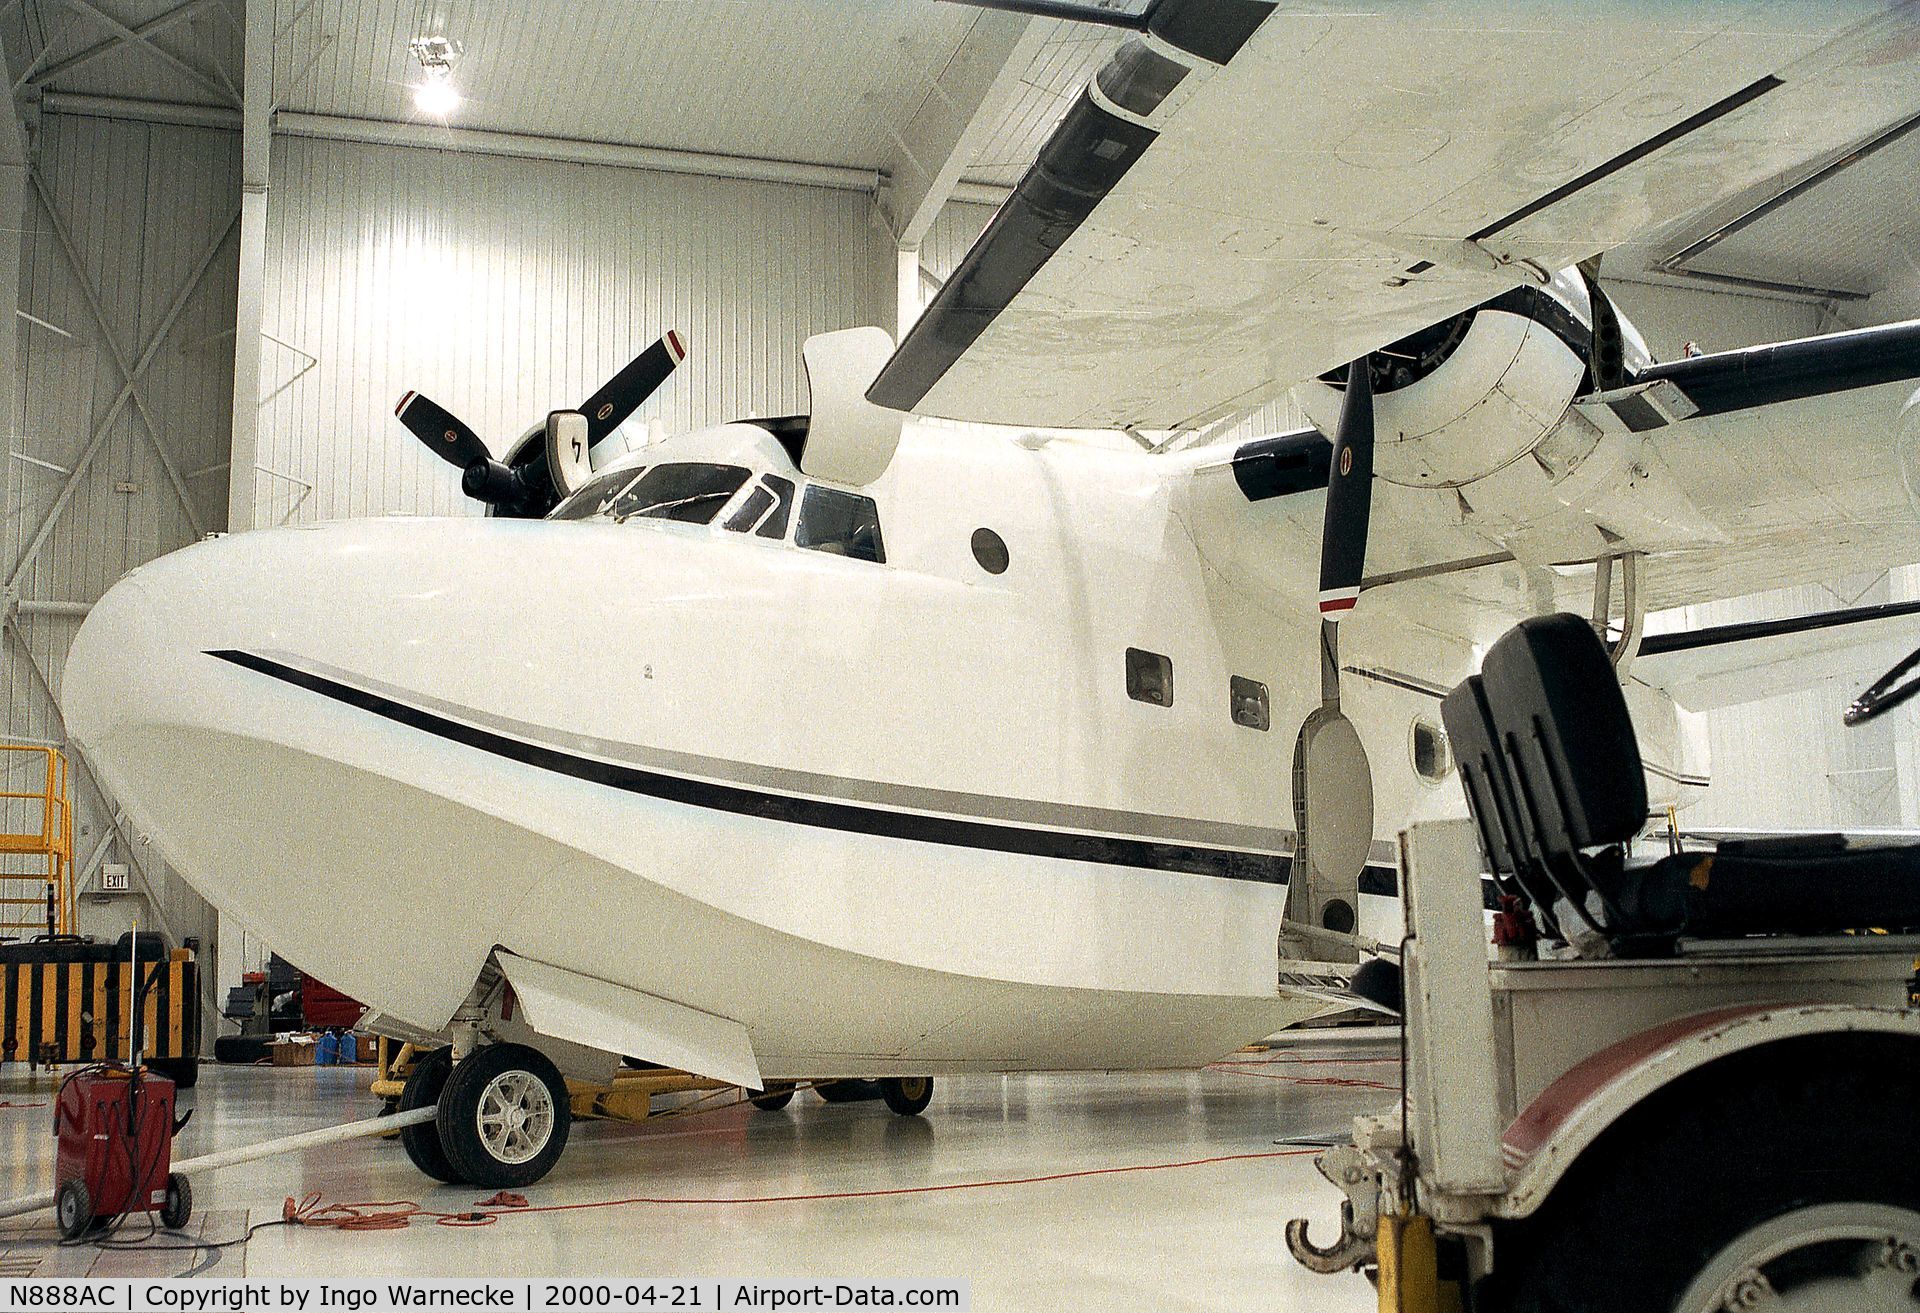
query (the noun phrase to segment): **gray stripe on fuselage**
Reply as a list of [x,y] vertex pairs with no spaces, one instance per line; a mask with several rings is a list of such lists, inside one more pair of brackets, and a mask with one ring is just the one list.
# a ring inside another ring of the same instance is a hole
[[[1293,830],[1140,813],[1116,809],[960,792],[850,778],[737,761],[603,739],[489,713],[282,650],[258,649],[259,654],[282,664],[433,711],[440,715],[543,745],[634,766],[748,788],[939,814],[946,814],[1102,835],[1230,848],[1290,857],[1296,848]],[[1375,851],[1395,852],[1391,842],[1375,841]]]

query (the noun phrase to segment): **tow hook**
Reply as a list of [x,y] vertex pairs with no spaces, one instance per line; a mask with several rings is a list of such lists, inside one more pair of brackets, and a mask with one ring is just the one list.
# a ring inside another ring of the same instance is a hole
[[1294,1259],[1311,1271],[1325,1275],[1357,1269],[1374,1262],[1379,1219],[1380,1181],[1364,1153],[1352,1146],[1339,1146],[1317,1157],[1316,1166],[1322,1175],[1348,1196],[1341,1204],[1341,1235],[1333,1245],[1321,1248],[1308,1237],[1310,1222],[1306,1219],[1290,1219],[1285,1228],[1286,1243]]

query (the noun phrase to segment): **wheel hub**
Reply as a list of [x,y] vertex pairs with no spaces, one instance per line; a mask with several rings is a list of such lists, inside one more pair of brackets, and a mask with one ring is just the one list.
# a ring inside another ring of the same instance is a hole
[[1900,1207],[1862,1202],[1807,1207],[1779,1216],[1738,1236],[1704,1267],[1677,1305],[1678,1313],[1920,1313],[1920,1214]]
[[475,1113],[476,1128],[481,1143],[492,1157],[505,1164],[519,1164],[534,1158],[545,1148],[553,1132],[555,1119],[554,1100],[545,1083],[530,1072],[514,1070],[501,1073],[492,1079],[481,1093]]

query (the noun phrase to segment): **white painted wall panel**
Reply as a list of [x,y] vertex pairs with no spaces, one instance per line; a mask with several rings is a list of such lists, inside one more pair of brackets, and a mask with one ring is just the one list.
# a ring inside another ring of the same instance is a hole
[[551,409],[575,404],[668,328],[678,328],[690,345],[690,358],[641,412],[676,431],[736,417],[800,412],[807,401],[798,348],[811,333],[892,319],[892,256],[866,197],[854,192],[284,137],[275,142],[268,247],[267,346],[257,502],[260,525],[387,513],[476,514],[458,491],[458,473],[426,452],[392,417],[396,402],[407,389],[419,389],[466,419],[499,454]]

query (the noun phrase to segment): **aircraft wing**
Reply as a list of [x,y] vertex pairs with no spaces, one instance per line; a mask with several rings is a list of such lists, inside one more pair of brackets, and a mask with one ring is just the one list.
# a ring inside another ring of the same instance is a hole
[[1920,601],[1859,607],[1788,619],[1750,622],[1647,637],[1632,665],[1633,678],[1660,689],[1691,710],[1705,710],[1744,703],[1810,688],[1825,678],[1852,677],[1864,684],[1920,645]]
[[1648,609],[1679,606],[1830,578],[1837,572],[1869,572],[1920,561],[1920,524],[1896,455],[1903,407],[1915,383],[1900,381],[1668,423],[1643,435],[1691,506],[1692,517],[1704,532],[1698,546],[1648,555],[1644,577]]
[[1033,166],[868,391],[875,403],[949,418],[1039,426],[1180,428],[1245,407],[1493,297],[1856,141],[1909,111],[1920,21],[1916,0],[1713,2],[1411,0],[1366,13],[1323,0],[1280,7],[1257,0],[1156,0],[1144,35],[1122,47],[1060,123]]

